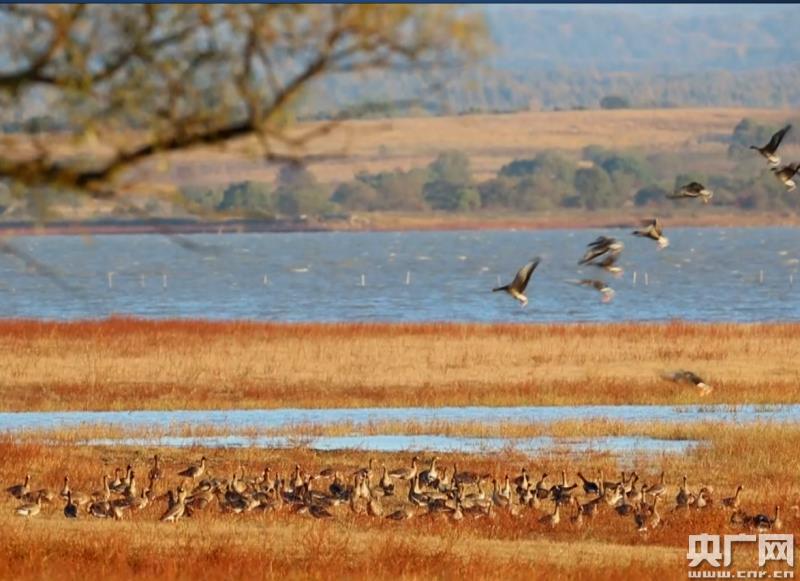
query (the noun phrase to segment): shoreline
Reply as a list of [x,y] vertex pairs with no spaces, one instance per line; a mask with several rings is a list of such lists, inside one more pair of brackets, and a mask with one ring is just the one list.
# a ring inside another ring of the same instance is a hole
[[776,213],[762,212],[752,213],[668,213],[637,210],[622,218],[619,213],[602,212],[593,214],[565,212],[523,215],[503,214],[496,215],[402,214],[379,213],[369,214],[355,214],[327,220],[299,219],[262,220],[255,219],[197,220],[185,218],[176,219],[84,221],[54,220],[44,224],[25,221],[0,223],[0,236],[42,236],[133,235],[150,234],[163,235],[254,233],[355,232],[377,232],[526,230],[621,228],[638,227],[641,221],[656,215],[669,227],[727,228],[786,227],[800,226],[800,215],[786,212]]

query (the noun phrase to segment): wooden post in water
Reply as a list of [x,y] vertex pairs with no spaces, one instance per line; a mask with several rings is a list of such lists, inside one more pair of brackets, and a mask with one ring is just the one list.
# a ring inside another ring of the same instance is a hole
[[162,276],[162,288],[166,289],[168,286],[168,277],[166,273],[163,273]]
[[365,286],[365,274],[362,273],[361,276],[360,286],[363,287]]
[[793,285],[793,274],[790,274],[789,278],[790,286]]
[[265,286],[269,285],[267,284],[269,283],[267,274],[264,274],[263,277],[263,285]]
[[633,274],[632,280],[632,284],[635,286],[637,283],[637,271],[634,271]]
[[410,285],[411,281],[411,275],[410,271],[407,271],[406,275],[405,282],[406,285]]
[[759,284],[763,284],[764,277],[763,274],[763,270],[760,270],[759,273]]
[[109,289],[113,288],[113,280],[114,272],[110,270],[107,274],[108,285]]
[[645,286],[648,286],[649,284],[649,279],[648,274],[646,271],[644,274],[644,282]]

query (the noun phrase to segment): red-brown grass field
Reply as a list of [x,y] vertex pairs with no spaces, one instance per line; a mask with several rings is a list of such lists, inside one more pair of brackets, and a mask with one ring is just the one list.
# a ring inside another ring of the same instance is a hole
[[[440,324],[295,324],[111,319],[102,321],[66,323],[19,321],[0,321],[0,410],[226,409],[231,408],[504,405],[747,403],[800,403],[800,368],[795,362],[800,349],[800,324],[564,324],[518,325]],[[695,389],[663,380],[660,374],[679,368],[692,369],[716,389],[701,399]]]
[[[457,519],[453,500],[443,513],[415,505],[412,518],[400,521],[366,514],[366,499],[327,508],[333,518],[318,518],[301,509],[311,501],[260,506],[237,513],[225,493],[237,473],[254,499],[266,465],[290,482],[297,464],[306,476],[332,467],[352,484],[353,473],[375,458],[372,490],[377,492],[383,464],[390,469],[409,467],[413,454],[420,453],[420,469],[427,469],[433,454],[413,449],[405,453],[321,452],[303,446],[288,449],[230,448],[171,448],[142,444],[86,445],[86,438],[158,435],[158,430],[129,433],[113,426],[0,435],[0,577],[10,579],[139,578],[269,578],[686,579],[688,534],[756,532],[752,525],[731,523],[732,510],[721,502],[743,484],[740,509],[746,515],[782,513],[770,532],[798,533],[800,428],[795,425],[711,423],[634,424],[597,420],[546,424],[379,423],[360,428],[365,433],[582,437],[629,434],[703,442],[685,453],[620,456],[598,452],[579,455],[551,452],[530,456],[511,449],[491,454],[440,453],[439,467],[491,476],[483,484],[489,514],[467,510]],[[800,324],[734,324],[488,325],[458,324],[291,324],[113,319],[72,323],[0,321],[0,404],[3,410],[226,409],[231,408],[491,405],[790,403],[799,401]],[[546,523],[554,502],[544,498],[538,507],[522,505],[512,490],[510,505],[493,497],[492,479],[516,478],[526,466],[532,485],[548,472],[547,486],[558,485],[565,470],[567,483],[579,483],[572,495],[583,505],[596,497],[581,490],[578,471],[593,480],[601,470],[606,481],[620,480],[620,472],[635,470],[641,484],[656,485],[663,470],[667,487],[658,506],[660,524],[642,508],[646,530],[639,531],[633,515],[623,516],[602,500],[596,516],[574,523],[575,505],[563,504],[558,525]],[[95,518],[82,509],[77,520],[63,518],[62,480],[68,473],[72,492],[102,490],[102,476],[131,464],[140,490],[145,487],[155,453],[162,455],[162,476],[144,510],[123,510],[121,519]],[[208,506],[174,523],[158,522],[167,509],[166,491],[198,484],[177,474],[204,455],[209,459],[204,479],[226,479]],[[50,488],[55,498],[30,519],[14,514],[21,502],[3,490],[22,481],[30,473],[32,491]],[[668,382],[660,374],[680,368],[696,371],[715,389],[702,397],[694,387]],[[408,506],[409,483],[395,479],[395,496],[374,495],[385,515]],[[704,486],[709,505],[675,509],[683,474],[695,498]],[[301,435],[351,433],[355,427],[344,425],[291,428]],[[756,569],[755,548],[742,547],[733,563],[740,569]],[[172,427],[170,433],[215,434],[221,429],[201,425]],[[332,479],[321,476],[310,485],[318,493],[326,493]],[[477,486],[468,483],[463,494],[477,494]]]

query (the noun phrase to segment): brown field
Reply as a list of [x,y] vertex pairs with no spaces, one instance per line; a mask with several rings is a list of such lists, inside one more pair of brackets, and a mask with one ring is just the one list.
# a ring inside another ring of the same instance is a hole
[[[4,321],[0,325],[0,408],[5,410],[106,409],[173,409],[483,405],[543,405],[647,403],[784,403],[800,401],[800,370],[795,362],[800,349],[800,324],[694,324],[678,322],[663,324],[562,325],[386,324],[282,324],[112,319],[103,321],[67,323]],[[660,374],[680,368],[694,370],[716,389],[704,398],[692,387],[665,381]]]
[[[121,523],[82,515],[78,521],[66,521],[61,513],[63,501],[57,500],[29,521],[12,514],[18,502],[4,493],[0,499],[0,578],[84,578],[88,576],[183,578],[240,577],[340,578],[349,577],[520,578],[685,578],[687,535],[703,532],[738,533],[742,528],[729,524],[730,513],[719,506],[720,499],[731,495],[738,483],[745,486],[741,508],[749,514],[783,508],[783,532],[800,532],[800,522],[790,507],[800,500],[796,453],[800,440],[800,428],[764,425],[746,428],[731,426],[704,429],[712,444],[686,455],[628,459],[621,465],[616,457],[598,454],[580,458],[557,456],[527,458],[511,452],[489,456],[441,455],[441,465],[494,474],[515,476],[526,465],[536,480],[543,471],[556,476],[566,469],[570,483],[579,469],[592,476],[602,469],[608,479],[624,468],[635,468],[645,482],[655,482],[661,470],[666,470],[668,487],[661,510],[663,524],[645,534],[638,533],[631,517],[623,518],[608,509],[578,529],[569,521],[570,509],[553,531],[538,521],[551,510],[549,501],[541,509],[523,508],[517,516],[499,507],[490,518],[454,522],[446,516],[421,516],[399,523],[352,513],[345,504],[335,508],[330,522],[295,514],[286,505],[278,512],[224,513],[215,502],[194,517],[175,524],[158,523],[165,501],[158,501],[139,513],[126,513]],[[58,490],[67,471],[74,489],[86,492],[100,488],[99,476],[132,462],[137,475],[146,475],[152,453],[161,452],[167,479],[160,491],[181,483],[175,473],[204,454],[209,458],[209,474],[226,478],[241,466],[253,478],[267,465],[286,476],[297,462],[310,474],[329,466],[349,474],[374,456],[378,466],[406,466],[410,454],[318,453],[305,449],[275,451],[251,449],[191,450],[92,447],[58,444],[51,447],[14,438],[0,439],[0,483],[4,489],[31,472],[33,489],[45,486]],[[672,512],[681,474],[688,474],[690,491],[713,485],[715,506],[707,509]],[[742,568],[754,568],[755,556],[744,548],[735,561]],[[397,497],[381,500],[386,509],[402,504],[406,488],[399,482]],[[321,479],[316,489],[324,490],[328,482]]]
[[[791,110],[727,108],[695,108],[691,109],[644,109],[514,113],[347,121],[308,148],[308,153],[332,156],[329,160],[311,163],[309,167],[322,182],[339,182],[349,180],[360,171],[372,172],[419,167],[430,163],[440,152],[454,149],[469,154],[476,180],[491,178],[501,166],[516,158],[530,156],[547,149],[577,152],[587,145],[598,144],[612,149],[654,152],[683,150],[701,154],[723,155],[728,147],[718,137],[729,135],[744,116],[775,124],[785,121],[795,113]],[[169,175],[180,182],[225,183],[242,180],[273,181],[278,170],[253,159],[255,149],[249,141],[243,140],[230,145],[225,152],[199,150],[174,156]],[[313,132],[319,125],[315,123],[300,123],[297,128],[298,133]],[[158,173],[150,175],[156,182]]]

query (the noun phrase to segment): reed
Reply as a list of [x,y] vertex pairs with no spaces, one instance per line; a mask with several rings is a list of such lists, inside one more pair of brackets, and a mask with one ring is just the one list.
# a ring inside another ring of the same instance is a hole
[[[800,383],[797,370],[788,364],[800,350],[800,324],[697,324],[678,322],[659,324],[338,324],[280,324],[243,322],[111,320],[65,323],[10,320],[0,322],[0,410],[106,409],[188,409],[482,405],[514,405],[744,403],[800,402]],[[665,381],[662,372],[684,367],[698,373],[716,388],[711,395],[701,398],[694,388]]]

